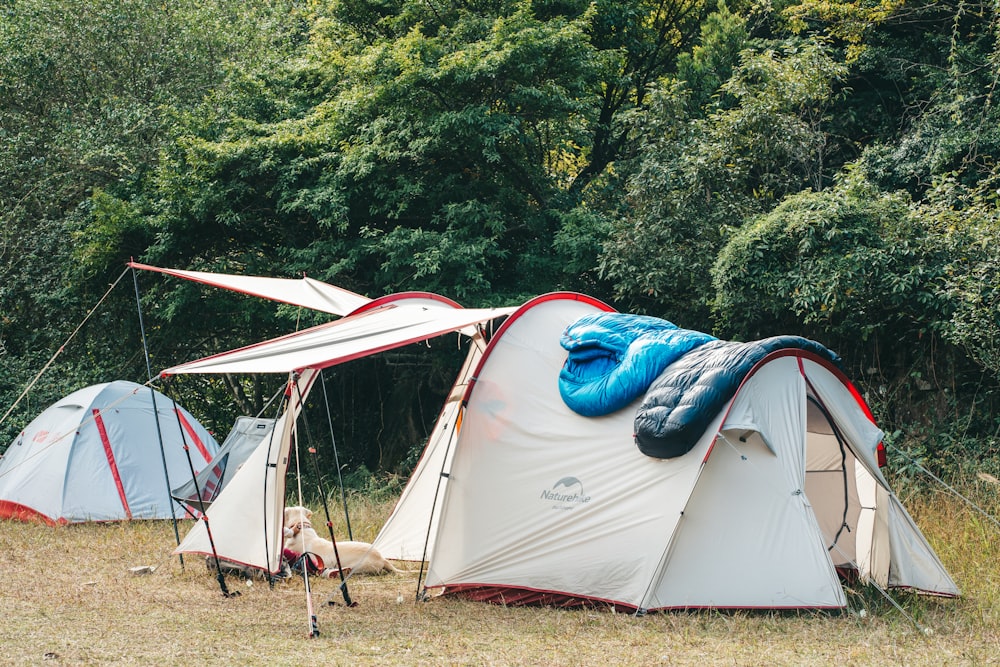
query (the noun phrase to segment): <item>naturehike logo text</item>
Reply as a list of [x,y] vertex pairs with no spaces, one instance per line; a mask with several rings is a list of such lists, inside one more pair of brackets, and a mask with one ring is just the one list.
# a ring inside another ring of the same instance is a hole
[[554,484],[552,488],[542,491],[540,499],[552,503],[552,509],[568,510],[591,501],[591,497],[585,494],[580,480],[574,477],[564,477]]

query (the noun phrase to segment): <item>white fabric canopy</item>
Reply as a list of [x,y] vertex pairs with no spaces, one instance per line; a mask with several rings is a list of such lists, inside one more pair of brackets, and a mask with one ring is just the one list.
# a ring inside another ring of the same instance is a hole
[[251,276],[245,276],[162,268],[130,261],[129,267],[158,272],[168,275],[268,299],[343,316],[370,302],[369,298],[342,288],[305,277],[301,279],[291,279]]
[[[802,351],[785,350],[758,363],[687,454],[667,459],[648,458],[636,448],[633,435],[636,403],[601,417],[583,417],[570,410],[560,396],[558,379],[568,354],[559,344],[561,332],[580,317],[608,309],[595,301],[569,295],[550,295],[531,301],[511,315],[487,346],[465,396],[450,466],[440,474],[441,495],[426,580],[427,588],[502,604],[610,604],[639,610],[709,608],[840,608],[847,604],[836,566],[854,567],[862,578],[946,596],[958,595],[957,587],[899,501],[882,482],[874,454],[881,435],[853,387],[832,364]],[[839,522],[825,533],[819,517],[836,516]],[[813,467],[828,453],[837,466]],[[827,473],[836,483],[816,483],[816,478]],[[851,539],[836,535],[842,526]]]
[[172,367],[161,372],[161,376],[196,373],[286,373],[309,368],[320,369],[412,343],[422,341],[510,314],[515,308],[472,309],[456,308],[443,304],[434,306],[420,298],[421,303],[395,302],[279,338]]

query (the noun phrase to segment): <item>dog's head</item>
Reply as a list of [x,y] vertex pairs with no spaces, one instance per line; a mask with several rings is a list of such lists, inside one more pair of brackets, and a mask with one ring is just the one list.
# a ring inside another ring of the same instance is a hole
[[313,512],[307,508],[300,506],[284,507],[284,526],[288,529],[292,530],[294,534],[298,534],[302,527],[311,525],[310,520]]

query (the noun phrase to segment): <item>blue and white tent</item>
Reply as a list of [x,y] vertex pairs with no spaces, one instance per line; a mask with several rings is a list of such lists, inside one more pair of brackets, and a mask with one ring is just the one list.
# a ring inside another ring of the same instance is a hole
[[211,434],[188,412],[157,391],[132,382],[116,381],[91,386],[71,393],[39,414],[12,442],[0,460],[0,517],[39,521],[54,524],[141,519],[168,519],[187,516],[183,508],[172,500],[169,487],[191,477],[185,446],[189,449],[195,470],[203,469],[219,448]]

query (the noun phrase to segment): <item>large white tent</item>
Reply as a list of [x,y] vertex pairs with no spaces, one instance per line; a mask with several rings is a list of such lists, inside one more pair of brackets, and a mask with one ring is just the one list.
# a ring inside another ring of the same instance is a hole
[[868,582],[950,596],[958,589],[877,468],[876,451],[882,436],[848,379],[827,361],[802,351],[784,350],[758,363],[688,453],[668,460],[644,455],[636,446],[632,433],[637,404],[602,417],[583,417],[570,410],[559,395],[558,376],[568,354],[559,344],[561,332],[580,317],[608,308],[593,300],[570,295],[551,295],[531,301],[513,314],[490,342],[470,388],[446,481],[427,580],[428,588],[502,603],[609,604],[624,609],[646,610],[670,608],[838,608],[846,604],[837,569],[852,571]]
[[186,514],[170,497],[170,486],[192,477],[185,447],[196,470],[202,469],[219,448],[213,437],[193,416],[160,392],[126,380],[94,385],[71,393],[42,412],[19,434],[0,460],[0,518],[17,518],[54,524],[135,519],[168,519]]

